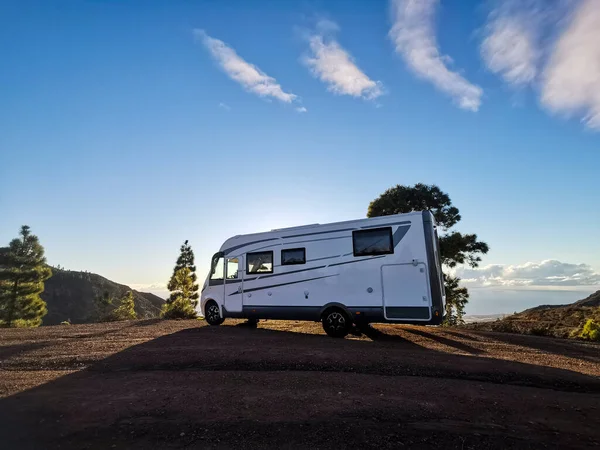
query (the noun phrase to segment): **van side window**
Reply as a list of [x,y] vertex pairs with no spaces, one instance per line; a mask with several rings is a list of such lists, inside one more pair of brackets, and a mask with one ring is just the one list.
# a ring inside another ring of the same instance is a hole
[[293,249],[283,249],[281,252],[281,265],[289,265],[306,264],[306,248],[295,248]]
[[266,251],[262,252],[258,252],[248,253],[246,258],[247,264],[246,270],[247,274],[254,274],[273,273],[273,251]]
[[363,256],[389,254],[394,253],[392,234],[391,227],[382,228],[359,230],[353,231],[353,248],[354,256]]

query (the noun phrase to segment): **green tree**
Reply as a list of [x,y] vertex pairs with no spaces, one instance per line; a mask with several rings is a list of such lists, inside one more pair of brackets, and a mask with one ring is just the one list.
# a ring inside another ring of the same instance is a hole
[[[488,246],[485,242],[477,241],[477,234],[465,234],[449,230],[461,220],[459,209],[452,205],[450,197],[437,186],[419,183],[412,186],[398,185],[387,190],[369,205],[367,217],[373,217],[425,210],[431,211],[441,233],[439,240],[442,264],[447,268],[451,268],[461,264],[466,264],[474,268],[478,266],[482,255],[490,251]],[[459,286],[460,278],[444,275],[447,301],[446,312],[446,324],[458,324],[463,322],[464,309],[469,297],[468,290]]]
[[180,249],[180,253],[173,271],[173,274],[168,284],[170,295],[166,301],[161,313],[162,317],[171,319],[184,318],[196,318],[196,309],[199,297],[196,270],[194,262],[194,254],[187,240],[186,240]]
[[168,285],[168,287],[171,293],[167,301],[163,306],[161,316],[167,319],[179,319],[196,318],[196,314],[195,305],[197,301],[197,291],[198,287],[194,282],[193,274],[190,269],[186,267],[182,267],[174,273]]
[[120,301],[119,306],[113,311],[112,315],[113,319],[118,321],[123,320],[132,320],[137,318],[137,315],[135,311],[135,305],[134,301],[133,292],[129,291]]
[[44,282],[53,275],[44,256],[44,249],[37,237],[30,232],[30,227],[23,225],[20,231],[20,238],[13,239],[6,248],[0,248],[0,324],[9,327],[14,326],[17,321],[21,324],[27,326],[40,326],[43,317],[47,312],[46,304],[39,295],[44,291]]
[[467,288],[459,286],[460,278],[446,275],[445,274],[444,279],[446,298],[446,315],[444,321],[444,325],[454,326],[464,323],[463,318],[465,305],[468,303],[469,295]]
[[184,268],[189,270],[188,276],[191,280],[191,285],[188,286],[188,281],[185,282],[186,292],[186,298],[188,298],[194,308],[197,307],[199,296],[198,291],[199,287],[196,283],[197,279],[196,271],[196,267],[194,263],[194,253],[187,239],[180,248],[180,254],[176,262],[171,279],[168,285],[168,288],[171,293],[170,297],[167,299],[167,303],[171,303],[180,298],[181,296],[180,292],[183,285],[175,283],[175,279],[179,271]]

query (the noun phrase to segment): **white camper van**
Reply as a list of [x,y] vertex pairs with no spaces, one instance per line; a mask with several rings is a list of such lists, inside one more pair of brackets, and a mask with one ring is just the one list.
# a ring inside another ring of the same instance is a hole
[[441,324],[445,309],[445,297],[436,226],[431,212],[423,211],[327,224],[317,224],[233,237],[227,240],[213,257],[209,274],[202,289],[201,308],[209,325],[219,325],[227,318],[304,320],[321,321],[328,336],[344,337],[353,325],[377,322],[426,324]]

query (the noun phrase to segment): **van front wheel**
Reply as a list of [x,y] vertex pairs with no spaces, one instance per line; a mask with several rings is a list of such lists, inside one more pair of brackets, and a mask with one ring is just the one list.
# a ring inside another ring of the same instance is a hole
[[220,311],[218,306],[215,301],[211,301],[206,304],[205,309],[205,318],[208,324],[213,326],[217,326],[223,323],[224,319],[220,315]]
[[332,309],[327,311],[323,314],[322,321],[323,329],[330,337],[343,338],[348,334],[352,325],[346,314],[341,309]]

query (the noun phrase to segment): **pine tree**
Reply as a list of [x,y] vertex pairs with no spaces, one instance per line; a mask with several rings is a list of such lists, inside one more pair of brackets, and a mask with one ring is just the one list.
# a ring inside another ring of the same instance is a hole
[[178,272],[182,269],[188,269],[189,271],[188,275],[191,279],[191,284],[189,298],[194,308],[198,305],[198,286],[195,281],[199,278],[196,275],[196,267],[194,264],[194,252],[187,240],[181,245],[179,256],[173,270],[173,275],[169,283],[168,287],[171,294],[167,300],[167,303],[171,303],[180,297],[178,293],[173,298],[173,291],[176,289],[172,289],[171,286]]
[[167,302],[163,305],[162,314],[162,318],[173,319],[196,318],[196,312],[192,298],[195,286],[192,278],[190,269],[184,267],[175,272],[168,286],[171,291],[171,294]]
[[135,311],[135,305],[134,301],[133,292],[129,291],[120,301],[119,306],[112,312],[113,319],[118,321],[123,320],[133,320],[137,318],[137,315]]
[[173,274],[169,283],[168,288],[171,294],[167,300],[167,303],[171,303],[181,296],[175,292],[177,292],[176,286],[173,284],[177,274],[180,270],[185,268],[189,270],[188,276],[191,278],[191,286],[189,286],[189,298],[194,308],[197,307],[199,296],[198,291],[199,287],[196,283],[197,279],[196,273],[196,267],[194,263],[194,254],[187,240],[186,240],[180,249],[180,254],[176,262],[174,269]]
[[28,326],[40,326],[43,316],[47,313],[46,304],[40,296],[44,289],[44,281],[51,277],[52,273],[44,256],[44,249],[36,236],[31,234],[28,225],[21,226],[20,238],[13,239],[7,247],[0,249],[0,325],[10,327],[18,323]]
[[162,316],[165,318],[195,318],[199,295],[198,292],[199,287],[196,283],[197,277],[195,273],[196,268],[194,264],[194,254],[187,240],[186,239],[180,250],[180,255],[177,259],[173,274],[168,284],[170,295],[163,307]]

